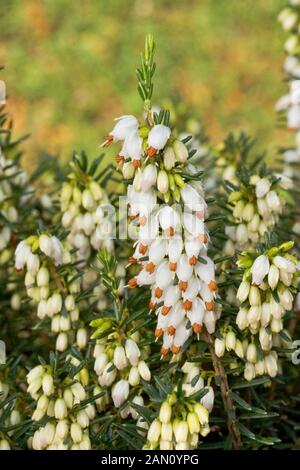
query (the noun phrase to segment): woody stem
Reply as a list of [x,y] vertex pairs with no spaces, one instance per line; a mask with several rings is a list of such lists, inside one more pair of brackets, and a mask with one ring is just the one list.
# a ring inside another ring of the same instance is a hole
[[230,391],[226,373],[224,367],[222,363],[218,357],[215,352],[214,344],[215,340],[206,330],[205,335],[209,346],[212,358],[214,370],[215,370],[216,378],[219,378],[221,394],[224,406],[227,416],[227,423],[228,429],[232,437],[233,447],[237,451],[242,445],[240,433],[236,421],[236,416],[234,408],[232,401],[230,397]]

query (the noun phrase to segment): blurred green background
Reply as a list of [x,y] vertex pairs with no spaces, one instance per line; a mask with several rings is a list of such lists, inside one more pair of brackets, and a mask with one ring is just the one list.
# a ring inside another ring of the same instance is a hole
[[103,135],[111,128],[113,118],[124,113],[140,113],[141,103],[136,90],[135,70],[146,33],[154,33],[157,45],[157,70],[154,97],[154,104],[166,97],[184,101],[188,108],[194,108],[196,117],[201,119],[213,142],[217,142],[230,131],[242,129],[259,138],[259,146],[270,149],[285,138],[275,126],[274,103],[286,89],[282,72],[284,34],[275,18],[286,0],[41,0],[0,0],[0,63],[6,66],[0,77],[7,83],[8,107],[14,118],[18,133],[31,133],[32,137],[26,144],[31,162],[41,148],[67,159],[74,148],[85,149],[92,155],[96,154]]

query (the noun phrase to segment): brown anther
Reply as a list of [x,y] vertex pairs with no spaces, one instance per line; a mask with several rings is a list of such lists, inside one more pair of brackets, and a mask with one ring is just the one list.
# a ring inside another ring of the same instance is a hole
[[173,354],[177,354],[179,353],[181,348],[179,346],[173,345],[172,348],[172,352]]
[[170,336],[174,336],[176,332],[176,328],[173,326],[168,326],[167,331]]
[[143,226],[146,225],[147,219],[147,218],[145,215],[139,218],[139,224]]
[[149,308],[150,310],[154,310],[156,306],[156,303],[151,301],[149,303]]
[[160,288],[158,286],[155,290],[155,296],[156,298],[160,298],[162,296],[163,292],[164,291]]
[[198,237],[199,242],[202,243],[207,243],[205,242],[206,238],[205,234],[200,234]]
[[129,280],[128,285],[130,288],[135,288],[137,285],[137,279],[135,278],[133,278]]
[[189,258],[189,263],[191,266],[195,266],[197,263],[197,257],[195,256],[193,256]]
[[175,230],[174,232],[174,228],[170,226],[170,227],[166,229],[166,234],[169,238],[170,237],[174,236]]
[[169,350],[169,348],[166,348],[162,347],[160,351],[160,352],[162,356],[166,356],[168,354]]
[[180,291],[184,291],[186,290],[188,286],[188,282],[186,281],[180,281],[179,284],[179,289]]
[[132,159],[132,164],[135,169],[137,169],[141,167],[141,160],[137,159],[133,160]]
[[118,155],[116,157],[116,161],[117,165],[121,166],[122,165],[123,165],[125,160],[124,156]]
[[155,337],[157,337],[157,338],[161,336],[162,336],[163,332],[164,331],[160,328],[156,328],[155,333]]
[[136,264],[137,263],[137,259],[136,258],[132,256],[133,257],[129,257],[129,263],[132,264]]
[[144,255],[146,253],[148,246],[141,243],[139,245],[139,253]]
[[154,147],[148,147],[147,150],[147,155],[151,158],[152,158],[156,155],[157,151]]
[[136,219],[137,215],[130,215],[129,219],[130,217],[130,221],[132,221]]
[[162,315],[166,316],[170,311],[171,310],[171,306],[163,306],[161,311],[162,313]]
[[210,291],[215,291],[219,288],[217,288],[217,284],[216,281],[212,280],[211,280],[208,285]]
[[146,266],[146,271],[150,273],[153,273],[155,268],[155,264],[153,262],[149,262]]
[[212,301],[208,302],[205,302],[206,308],[208,311],[212,311],[214,308],[214,302]]
[[197,334],[201,333],[202,329],[202,325],[198,324],[199,323],[194,323],[192,326],[194,333]]
[[187,310],[191,310],[192,308],[192,302],[189,300],[185,300],[182,305],[183,305],[184,309]]
[[176,271],[177,267],[177,263],[171,262],[170,262],[168,266],[169,266],[170,271]]
[[105,147],[109,145],[110,145],[113,140],[113,136],[109,134],[110,135],[105,136],[103,146]]

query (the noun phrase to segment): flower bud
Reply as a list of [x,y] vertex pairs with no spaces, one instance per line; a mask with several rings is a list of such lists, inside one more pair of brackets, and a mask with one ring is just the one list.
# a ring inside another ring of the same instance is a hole
[[239,303],[243,303],[248,297],[250,289],[250,283],[246,281],[242,281],[238,289],[237,294],[237,299],[241,302]]
[[114,351],[114,356],[113,360],[114,364],[118,370],[123,370],[127,365],[127,360],[124,348],[121,346],[117,346]]
[[225,352],[225,343],[223,337],[222,339],[216,338],[214,348],[215,346],[215,352],[216,354],[219,358],[223,356]]
[[189,430],[188,425],[186,421],[175,421],[173,425],[173,430],[176,442],[178,443],[181,442],[186,442],[188,437],[188,434]]
[[79,349],[83,349],[86,345],[88,340],[87,332],[85,328],[79,328],[76,335],[76,341],[79,348]]
[[256,374],[255,372],[255,368],[253,364],[249,362],[246,362],[245,368],[244,371],[244,376],[247,381],[250,381],[254,379]]
[[248,359],[246,360],[253,364],[255,364],[257,357],[257,353],[256,346],[252,343],[248,345],[246,357]]
[[175,165],[175,155],[174,151],[172,147],[166,147],[164,151],[163,159],[164,163],[164,166],[166,170],[171,170]]
[[259,288],[255,286],[251,286],[250,288],[249,295],[249,302],[251,306],[260,306],[261,302],[261,299],[260,292]]
[[229,331],[226,335],[225,340],[226,348],[229,352],[229,350],[233,350],[235,349],[236,341],[236,336],[234,332],[233,331]]
[[137,365],[141,354],[136,342],[129,338],[129,339],[126,340],[125,345],[125,349],[126,355],[131,365]]
[[138,370],[141,377],[146,381],[150,381],[151,377],[151,373],[149,368],[145,361],[140,361],[138,364]]
[[169,186],[169,180],[166,171],[162,170],[160,170],[158,174],[157,181],[157,187],[159,191],[163,194],[165,194],[168,192]]
[[279,270],[273,263],[270,267],[270,269],[268,275],[268,283],[272,290],[274,290],[276,287],[278,283],[279,279]]
[[203,426],[208,423],[209,418],[209,414],[207,409],[202,404],[198,403],[196,403],[194,407],[194,411],[197,415],[201,426]]
[[199,433],[200,429],[200,425],[199,421],[198,416],[195,412],[189,412],[187,416],[187,422],[189,430],[189,431],[191,434],[195,433]]
[[167,422],[169,423],[162,423],[161,428],[161,440],[166,441],[172,441],[172,439],[173,431],[171,422]]
[[41,267],[38,272],[37,275],[37,283],[38,287],[48,286],[49,282],[49,272],[46,267]]
[[247,309],[241,308],[238,313],[236,319],[236,323],[241,331],[243,331],[248,325],[248,319],[247,315],[248,313]]
[[177,161],[181,163],[186,163],[186,162],[188,159],[188,150],[185,144],[179,140],[177,139],[176,139],[173,144],[173,148],[175,155]]
[[245,358],[244,357],[244,353],[243,346],[240,340],[237,339],[236,341],[235,350],[236,355],[241,359]]
[[156,419],[151,424],[148,431],[147,438],[150,442],[151,443],[155,443],[159,441],[161,430],[161,425],[160,421]]
[[70,431],[71,437],[74,443],[78,443],[81,442],[82,438],[82,431],[81,426],[77,423],[72,423],[70,429]]
[[259,255],[255,260],[251,268],[252,278],[252,283],[258,286],[259,285],[261,284],[264,278],[269,271],[270,265],[268,257],[265,255]]
[[172,413],[172,409],[170,405],[167,401],[164,401],[161,406],[159,416],[161,423],[166,424],[170,422]]
[[43,376],[42,385],[43,391],[46,396],[50,396],[54,391],[53,378],[51,374],[46,374]]
[[139,384],[140,382],[140,375],[138,369],[138,367],[134,366],[132,367],[131,367],[128,378],[129,383],[131,386],[135,386]]
[[68,338],[66,333],[61,332],[57,337],[56,342],[56,350],[62,352],[66,350],[68,345]]
[[68,413],[67,410],[66,404],[64,400],[65,399],[59,398],[55,401],[54,410],[55,418],[60,420],[66,418]]

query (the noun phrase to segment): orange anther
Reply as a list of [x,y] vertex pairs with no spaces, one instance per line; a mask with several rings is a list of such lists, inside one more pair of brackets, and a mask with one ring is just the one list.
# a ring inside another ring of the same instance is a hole
[[177,267],[177,263],[173,263],[171,262],[170,261],[169,266],[170,271],[176,271]]
[[185,310],[191,310],[192,308],[192,302],[190,300],[186,300],[183,302],[183,306]]
[[149,262],[146,266],[146,271],[150,273],[153,273],[155,268],[155,264],[153,262]]
[[129,280],[128,285],[130,288],[135,288],[137,285],[137,279],[135,278],[133,278]]
[[188,282],[186,281],[180,281],[179,284],[179,289],[180,291],[184,291],[186,290],[188,286]]
[[176,332],[176,328],[173,326],[168,326],[167,331],[170,336],[174,336]]
[[197,263],[197,257],[195,256],[191,256],[193,257],[189,258],[189,263],[191,266],[195,266]]
[[163,290],[158,287],[155,289],[155,295],[158,299],[159,298],[162,296],[163,292]]
[[171,306],[163,306],[162,309],[162,315],[166,316],[170,311],[171,310]]

